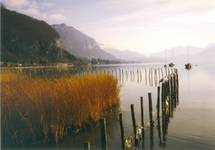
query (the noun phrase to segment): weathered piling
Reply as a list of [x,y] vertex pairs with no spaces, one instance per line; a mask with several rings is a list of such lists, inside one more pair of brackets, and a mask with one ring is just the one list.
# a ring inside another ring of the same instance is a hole
[[157,86],[157,80],[158,76],[157,73],[157,69],[154,69],[154,76],[155,86]]
[[152,111],[153,113],[152,106],[152,100],[151,93],[148,93],[149,107],[149,112],[150,126],[154,127],[153,126],[153,120]]
[[144,112],[143,101],[143,97],[141,95],[140,99],[141,111],[141,126],[144,127]]
[[145,67],[145,83],[147,86],[147,69]]
[[121,137],[121,142],[122,150],[126,149],[125,148],[125,141],[124,136],[125,138],[124,133],[124,128],[122,118],[122,113],[120,113],[119,116],[120,127]]
[[160,86],[158,86],[157,89],[157,118],[161,117],[160,116]]
[[101,118],[100,121],[100,136],[101,146],[101,150],[108,150],[107,135],[106,126],[106,122],[105,118]]
[[132,104],[130,105],[131,109],[131,114],[132,120],[133,130],[134,136],[135,148],[137,146],[137,142],[136,133],[136,129],[137,125],[136,127],[136,122],[134,110],[134,104]]
[[140,69],[140,82],[142,82],[142,71]]
[[171,85],[172,87],[171,82],[171,76],[169,76],[169,78],[167,82],[168,87],[167,85],[168,97],[168,105],[169,103],[168,111],[169,109],[168,113],[171,118],[173,115],[172,111],[173,113],[173,109],[172,105],[173,107],[172,94],[172,89]]
[[158,86],[157,91],[157,126],[158,134],[159,142],[159,146],[162,146],[161,129],[160,114],[160,86]]
[[145,139],[145,135],[143,134],[145,134],[144,127],[144,109],[143,102],[143,98],[141,95],[140,99],[141,111],[141,125],[142,129],[141,127],[142,141],[142,147],[143,149],[145,144],[144,143]]
[[176,68],[175,72],[176,76],[176,96],[177,106],[179,103],[179,85],[178,74],[178,70]]
[[84,150],[90,150],[90,142],[85,142],[83,145]]
[[152,100],[151,93],[148,93],[149,107],[149,113],[150,127],[150,148],[153,149],[153,120],[152,111],[153,113],[152,106]]

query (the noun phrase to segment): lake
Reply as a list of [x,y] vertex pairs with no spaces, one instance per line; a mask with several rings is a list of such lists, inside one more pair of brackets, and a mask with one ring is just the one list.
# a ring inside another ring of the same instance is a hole
[[[143,96],[144,108],[145,134],[145,140],[144,149],[157,149],[176,150],[180,149],[187,150],[210,150],[215,149],[215,74],[215,70],[212,66],[196,65],[190,70],[185,70],[183,64],[176,65],[178,70],[179,78],[179,103],[174,112],[173,115],[168,124],[166,139],[161,145],[156,122],[153,131],[154,134],[153,139],[153,148],[150,145],[149,124],[148,101],[148,92],[152,93],[153,113],[153,117],[156,118],[157,88],[159,85],[159,81],[162,77],[161,68],[163,71],[163,77],[166,74],[165,69],[162,64],[124,64],[120,65],[113,65],[95,66],[91,68],[73,69],[49,70],[39,70],[30,71],[33,76],[42,75],[46,76],[70,74],[89,72],[93,73],[99,71],[113,74],[119,80],[120,86],[120,100],[119,111],[122,111],[123,122],[125,130],[125,136],[132,136],[133,134],[132,122],[130,108],[130,104],[134,104],[136,121],[140,125],[140,96]],[[59,147],[63,148],[78,149],[82,149],[84,141],[90,141],[92,149],[100,149],[99,126],[97,125],[88,130],[79,132],[78,134],[66,137],[60,144]],[[107,119],[108,143],[109,149],[121,149],[120,132],[118,117],[118,112],[116,111]],[[152,76],[149,75],[149,69],[152,73]]]
[[[198,150],[207,149],[215,149],[215,86],[215,72],[212,67],[199,66],[195,66],[190,70],[185,70],[183,65],[178,67],[179,77],[179,104],[174,113],[174,117],[170,119],[165,149],[171,150],[184,149],[200,149]],[[150,86],[145,79],[144,71],[152,67],[152,68],[163,67],[158,65],[153,65],[137,64],[139,65],[121,66],[113,66],[118,69],[127,70],[129,74],[126,81],[120,81],[121,85],[120,100],[120,108],[123,114],[123,121],[125,129],[125,135],[132,135],[132,125],[130,109],[130,104],[134,104],[137,122],[140,122],[140,96],[143,96],[144,104],[145,122],[148,122],[148,98],[147,96],[148,92],[152,92],[153,105],[153,109],[156,109],[156,104],[157,90],[156,86]],[[110,149],[120,149],[120,137],[119,124],[117,120],[111,122],[111,127],[107,128],[109,132],[108,136],[109,144]],[[92,147],[99,148],[99,132],[92,132],[88,136],[84,135],[85,136],[84,140],[90,141],[92,143]],[[159,140],[156,126],[154,129],[154,149],[164,148],[159,146]],[[76,148],[81,148],[83,145],[74,144],[72,138],[66,138],[64,145],[66,146],[71,145],[71,146],[75,145]],[[149,131],[150,130],[146,129],[145,144],[145,148],[150,150]],[[142,82],[137,76],[137,70],[142,71]],[[134,75],[130,74],[130,71],[134,71]],[[94,130],[98,131],[98,129]]]

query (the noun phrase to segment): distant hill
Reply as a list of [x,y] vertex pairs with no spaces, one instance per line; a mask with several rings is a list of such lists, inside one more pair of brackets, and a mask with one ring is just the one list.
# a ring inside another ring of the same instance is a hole
[[154,57],[158,57],[169,60],[170,61],[174,61],[172,60],[184,58],[186,61],[188,56],[190,57],[204,50],[205,49],[197,47],[191,46],[179,46],[171,48],[170,48],[157,53],[152,54],[151,56]]
[[144,56],[144,55],[137,52],[132,51],[128,50],[121,50],[110,48],[106,48],[105,50],[109,53],[116,57],[117,58],[121,60],[127,61],[140,62],[161,62],[162,60],[161,58],[155,57],[150,57]]
[[116,60],[116,58],[112,55],[108,53],[101,49],[98,43],[92,38],[81,32],[73,27],[69,26],[68,26],[65,24],[56,24],[52,26],[59,34],[61,38],[63,47],[67,49],[70,53],[78,57],[88,58],[89,59],[96,58],[110,60]]
[[48,63],[66,61],[73,61],[77,59],[74,56],[65,51],[61,46],[58,33],[49,25],[45,22],[33,18],[7,9],[1,6],[1,28],[2,40],[1,57],[1,61],[7,62],[28,63]]
[[211,45],[206,47],[206,48],[203,49],[205,50],[193,56],[195,57],[191,58],[191,60],[195,63],[205,64],[209,64],[209,63],[213,65],[215,64],[215,44],[211,44]]
[[206,47],[202,48],[191,46],[179,46],[175,47],[165,50],[162,51],[158,53],[153,54],[152,56],[154,57],[158,57],[162,58],[168,62],[181,63],[185,63],[189,61],[189,62],[194,63],[200,63],[213,62],[215,63],[214,59],[215,57],[215,44],[212,44]]

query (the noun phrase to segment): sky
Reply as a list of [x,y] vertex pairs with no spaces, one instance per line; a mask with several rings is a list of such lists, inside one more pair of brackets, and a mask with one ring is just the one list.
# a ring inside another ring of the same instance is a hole
[[48,22],[50,24],[66,23],[67,25],[72,26],[92,37],[103,47],[114,48],[122,50],[129,50],[139,52],[147,55],[180,45],[190,45],[200,47],[204,47],[211,43],[215,43],[215,0],[2,0],[3,4],[8,8]]

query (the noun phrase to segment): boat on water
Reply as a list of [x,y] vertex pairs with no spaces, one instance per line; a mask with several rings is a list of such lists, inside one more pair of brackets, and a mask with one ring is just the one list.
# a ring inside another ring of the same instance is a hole
[[175,64],[171,62],[170,64],[169,62],[169,67],[174,67],[175,65]]
[[192,68],[192,64],[190,63],[188,62],[190,62],[189,57],[189,46],[187,46],[187,63],[185,65],[185,69],[190,70]]
[[186,63],[185,65],[185,69],[190,70],[192,68],[192,64],[190,63]]

